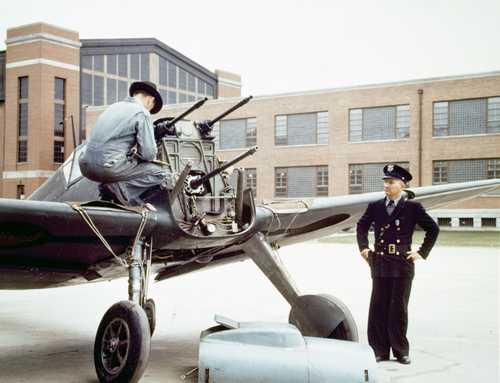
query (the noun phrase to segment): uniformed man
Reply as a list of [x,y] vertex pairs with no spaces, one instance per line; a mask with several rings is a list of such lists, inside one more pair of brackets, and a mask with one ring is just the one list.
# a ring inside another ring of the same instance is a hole
[[[405,199],[401,191],[412,178],[411,174],[400,166],[389,164],[384,167],[384,190],[386,198],[370,203],[357,225],[357,241],[362,257],[370,264],[372,280],[372,290],[368,322],[368,340],[375,353],[377,362],[389,360],[390,350],[401,364],[410,364],[409,343],[406,335],[408,322],[408,305],[414,271],[414,262],[420,259],[426,259],[438,236],[439,228],[420,203]],[[425,231],[425,237],[418,251],[411,251],[412,237],[416,224]],[[369,249],[368,232],[372,224],[374,225],[375,242],[373,251]]]
[[141,197],[145,192],[155,187],[170,189],[173,187],[171,173],[153,162],[157,154],[157,147],[154,136],[154,130],[151,115],[161,110],[163,102],[155,84],[147,81],[133,83],[129,90],[129,97],[112,105],[99,116],[92,130],[87,144],[85,153],[79,158],[79,163],[82,174],[92,180],[100,183],[99,190],[103,199],[110,199],[123,204],[132,206],[143,205],[144,201]]

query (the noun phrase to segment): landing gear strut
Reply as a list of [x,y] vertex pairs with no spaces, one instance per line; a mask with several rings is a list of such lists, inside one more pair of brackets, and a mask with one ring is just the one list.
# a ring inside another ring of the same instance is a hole
[[149,359],[151,340],[156,321],[154,300],[147,298],[150,264],[151,266],[151,244],[147,245],[143,240],[136,240],[127,261],[129,273],[128,290],[129,300],[116,303],[106,312],[99,325],[94,344],[94,359],[97,375],[101,383],[120,382],[137,382],[143,374]]
[[338,299],[329,295],[302,295],[289,274],[278,255],[266,241],[262,233],[258,233],[243,245],[246,252],[291,306],[289,322],[297,327],[304,336],[312,336],[352,341],[358,341],[358,334],[355,322],[347,306]]

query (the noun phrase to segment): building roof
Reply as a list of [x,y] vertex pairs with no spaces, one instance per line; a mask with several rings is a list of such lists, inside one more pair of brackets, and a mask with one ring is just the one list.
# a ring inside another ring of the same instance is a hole
[[123,39],[81,39],[82,47],[82,51],[88,52],[90,54],[101,54],[109,53],[109,49],[117,48],[117,54],[119,49],[146,47],[150,47],[160,55],[165,52],[169,55],[174,57],[185,65],[190,66],[216,81],[216,74],[169,46],[155,38],[125,38]]

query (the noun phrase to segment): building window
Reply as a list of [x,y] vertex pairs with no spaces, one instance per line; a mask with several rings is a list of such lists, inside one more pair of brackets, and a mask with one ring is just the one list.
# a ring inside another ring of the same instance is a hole
[[467,217],[462,217],[460,218],[459,219],[459,226],[462,227],[473,227],[473,218]]
[[256,138],[257,134],[256,123],[256,118],[248,118],[246,119],[222,120],[214,125],[214,132],[216,147],[216,149],[239,149],[254,146],[256,145]]
[[275,118],[275,145],[295,145],[318,144],[328,144],[328,112],[319,112],[317,113],[291,114],[289,115],[277,115]]
[[169,87],[173,88],[177,88],[177,66],[174,64],[170,62],[168,62],[168,83]]
[[100,72],[104,72],[104,56],[102,55],[97,55],[95,56],[94,57],[94,61],[93,70],[96,71]]
[[434,161],[433,166],[433,184],[443,184],[448,182],[448,168],[447,164],[449,164],[445,161]]
[[65,118],[65,79],[55,77],[55,85],[54,108],[54,146],[53,159],[55,163],[64,163],[64,142],[65,134],[64,136]]
[[468,100],[461,100],[445,102],[435,102],[433,106],[433,136],[437,137],[442,136],[467,135],[500,133],[500,97],[491,97],[487,98]]
[[192,74],[188,73],[188,91],[191,92],[195,93],[196,91],[196,82],[195,78]]
[[245,171],[245,186],[246,188],[250,188],[252,191],[253,197],[257,197],[257,173],[255,168],[246,168]]
[[93,56],[85,55],[86,56],[81,56],[81,65],[82,69],[92,70],[93,66]]
[[128,77],[128,56],[125,54],[120,54],[118,57],[118,75],[121,77]]
[[117,79],[107,78],[106,91],[107,95],[106,102],[109,105],[114,103],[117,102]]
[[167,62],[163,57],[159,57],[159,85],[167,86],[168,84],[168,67]]
[[91,75],[87,73],[82,73],[81,76],[81,84],[82,90],[81,88],[82,100],[82,105],[93,105],[93,101],[92,82],[93,80]]
[[287,186],[288,182],[287,175],[287,168],[276,168],[275,171],[275,197],[287,197]]
[[[349,194],[355,194],[379,191],[383,190],[383,169],[386,163],[367,163],[363,164],[349,164]],[[409,170],[409,162],[399,162],[398,165],[408,170]]]
[[25,199],[25,186],[23,184],[19,184],[18,186],[17,184],[16,197],[18,199]]
[[496,227],[496,218],[484,217],[482,217],[481,220],[481,226],[484,227]]
[[212,98],[215,97],[214,91],[214,87],[212,85],[208,84],[206,84],[206,96],[207,94],[208,98]]
[[17,152],[17,162],[27,162],[27,148],[28,126],[28,102],[29,84],[28,77],[19,77],[18,82],[19,89],[18,94],[18,136],[17,145],[18,143]]
[[141,54],[141,80],[144,81],[149,81],[150,75],[150,57],[149,53],[145,53]]
[[317,176],[316,193],[317,196],[328,196],[328,182],[329,184],[328,175],[328,167],[326,166],[321,166],[316,168],[317,172]]
[[107,55],[106,71],[109,74],[117,75],[117,55]]
[[130,57],[130,76],[132,79],[139,80],[140,78],[140,54],[131,54]]
[[104,105],[104,78],[100,76],[94,75],[93,78],[93,97],[94,95],[93,102],[94,100],[93,105],[99,106]]
[[176,104],[177,102],[177,93],[174,91],[168,91],[167,96],[167,103],[170,104]]
[[183,90],[187,90],[187,72],[184,70],[180,68],[179,69],[179,89]]
[[308,197],[327,196],[328,194],[328,166],[306,166],[304,167],[285,167],[275,168],[275,197],[298,198]]
[[447,217],[439,217],[437,221],[438,225],[441,227],[451,227],[451,218]]
[[500,178],[500,158],[493,159],[476,159],[460,160],[434,161],[433,164],[434,169],[433,176],[433,184],[437,184],[461,182],[473,181],[485,179]]
[[349,142],[355,142],[375,140],[400,139],[409,138],[410,122],[410,110],[409,105],[401,105],[397,106],[367,108],[349,109]]
[[490,179],[500,178],[500,159],[489,159],[487,163],[487,178]]
[[493,97],[488,99],[488,108],[487,129],[487,133],[495,133],[500,132],[500,97]]
[[118,80],[118,100],[120,101],[124,99],[128,96],[128,84],[126,81]]

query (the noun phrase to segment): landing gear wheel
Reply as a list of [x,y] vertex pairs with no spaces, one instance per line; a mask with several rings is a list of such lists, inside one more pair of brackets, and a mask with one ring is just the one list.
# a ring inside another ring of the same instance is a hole
[[150,333],[150,334],[152,338],[156,325],[156,308],[155,303],[153,299],[147,299],[144,308],[149,323]]
[[[305,295],[299,297],[296,304],[292,307],[289,317],[289,323],[296,325],[303,335],[358,342],[358,331],[353,317],[350,311],[346,305],[336,297],[325,294],[320,295]],[[302,317],[302,313],[306,313],[306,318]]]
[[106,312],[99,325],[94,346],[94,362],[98,378],[101,383],[122,382],[134,383],[139,381],[147,365],[150,352],[150,341],[148,320],[145,312],[138,304],[128,301],[122,301],[115,304]]

